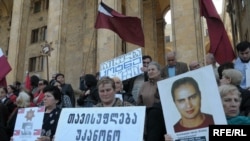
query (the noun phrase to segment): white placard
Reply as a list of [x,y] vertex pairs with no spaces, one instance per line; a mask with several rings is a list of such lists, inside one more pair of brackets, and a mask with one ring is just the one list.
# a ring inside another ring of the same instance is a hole
[[[175,132],[176,131],[174,127],[178,121],[181,121],[181,115],[177,109],[173,99],[171,91],[173,83],[177,80],[186,77],[190,77],[194,79],[198,84],[201,94],[201,112],[205,114],[209,115],[210,119],[213,119],[214,124],[227,124],[221,100],[216,81],[214,72],[212,66],[203,67],[199,69],[190,71],[186,73],[160,81],[157,83],[160,95],[161,102],[163,110],[166,128],[168,132],[174,139],[176,141],[196,140],[209,141],[208,136],[208,127],[204,122],[198,126],[206,125],[200,128],[193,129],[189,129],[181,131]],[[187,115],[190,114],[190,119],[194,112],[194,108],[185,108],[190,110],[183,112]],[[208,116],[203,116],[203,122],[207,119]],[[193,97],[188,98],[193,100]],[[188,107],[193,107],[191,106],[189,105]],[[181,98],[179,101],[181,102]],[[198,92],[194,93],[195,94]]]
[[250,69],[246,69],[245,74],[246,72],[246,88],[250,87]]
[[142,73],[141,68],[143,66],[142,61],[142,53],[141,48],[139,48],[135,50],[123,55],[117,57],[111,60],[104,62],[100,64],[100,77],[106,76],[113,77],[119,77],[122,81],[133,77],[141,74]]
[[72,141],[70,140],[79,141],[88,141],[86,140],[93,141],[95,140],[106,141],[110,140],[115,141],[142,141],[143,139],[144,124],[145,118],[145,110],[146,110],[145,106],[130,106],[126,107],[104,107],[82,108],[64,108],[62,109],[55,136],[55,141]]
[[0,57],[3,56],[3,52],[1,48],[0,49]]
[[13,135],[13,140],[16,141],[33,141],[37,139],[37,138],[41,136],[42,126],[44,114],[45,108],[43,107],[31,107],[29,108],[22,108],[18,109],[18,113],[15,125],[15,129]]

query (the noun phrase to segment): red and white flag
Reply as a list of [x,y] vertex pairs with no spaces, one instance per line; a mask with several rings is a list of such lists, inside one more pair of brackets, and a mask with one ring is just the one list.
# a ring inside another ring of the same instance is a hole
[[12,69],[10,65],[7,60],[6,55],[5,57],[1,48],[0,49],[0,86],[4,86],[6,87],[7,85],[5,77],[6,77],[6,76]]
[[95,26],[96,29],[103,28],[111,30],[118,34],[122,40],[123,39],[125,41],[144,47],[144,35],[141,23],[141,20],[137,17],[132,17],[121,14],[109,7],[105,4],[102,1],[99,5],[98,9],[98,13],[96,21]]
[[26,72],[25,84],[25,88],[29,91],[31,91],[31,84],[30,79],[29,72]]
[[223,23],[218,13],[217,12],[213,3],[212,0],[200,0],[200,4],[201,16],[203,16],[206,18],[208,29],[209,36],[210,42],[210,48],[209,52],[213,54],[215,56],[215,60],[220,64],[222,64],[228,62],[232,62],[235,58],[235,54],[233,49],[226,31]]

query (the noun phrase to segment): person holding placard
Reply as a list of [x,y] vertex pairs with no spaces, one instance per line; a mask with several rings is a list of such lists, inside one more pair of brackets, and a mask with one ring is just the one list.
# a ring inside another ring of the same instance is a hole
[[182,77],[184,78],[177,79],[173,84],[171,90],[173,100],[181,116],[181,118],[174,126],[174,128],[175,132],[179,132],[184,131],[207,127],[214,124],[214,121],[212,115],[205,113],[201,112],[201,92],[199,88],[198,83],[191,77]]
[[147,107],[152,107],[154,103],[161,101],[157,90],[157,82],[161,80],[162,80],[161,73],[161,67],[157,62],[153,61],[150,63],[149,64],[148,69],[148,73],[149,81],[147,81],[143,83],[141,88],[140,89],[137,101],[137,105],[145,105]]
[[43,91],[45,95],[44,100],[45,112],[43,121],[42,130],[41,136],[36,140],[39,141],[48,141],[52,140],[53,136],[54,136],[56,131],[57,125],[60,115],[61,109],[56,105],[59,105],[61,101],[61,93],[58,87],[49,85],[45,87]]
[[109,77],[101,77],[97,84],[99,95],[101,102],[100,102],[95,106],[98,107],[114,107],[129,106],[133,106],[133,104],[129,103],[130,102],[120,100],[119,98],[115,98],[116,91],[115,88],[115,83],[113,79]]

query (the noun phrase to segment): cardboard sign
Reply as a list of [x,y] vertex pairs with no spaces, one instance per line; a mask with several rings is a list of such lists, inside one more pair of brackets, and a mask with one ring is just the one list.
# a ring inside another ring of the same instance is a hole
[[72,140],[77,141],[88,141],[86,140],[92,141],[96,140],[105,141],[111,140],[112,141],[142,141],[143,139],[144,126],[145,114],[145,106],[131,106],[127,107],[104,107],[82,108],[66,108],[62,109],[55,136],[55,141],[64,141],[62,140],[68,141]]
[[[160,81],[157,83],[164,115],[165,122],[166,128],[169,134],[173,137],[175,141],[188,141],[190,140],[194,141],[196,140],[209,141],[208,136],[209,138],[208,129],[210,123],[211,125],[218,124],[227,124],[218,88],[212,66],[210,65],[199,69],[190,71],[186,73]],[[196,82],[197,86],[192,82]],[[200,118],[194,118],[198,116]]]
[[133,77],[141,74],[142,73],[141,69],[142,65],[142,55],[141,48],[139,48],[135,50],[123,55],[117,57],[111,60],[104,62],[100,64],[100,77],[106,76],[113,77],[119,77],[122,81]]
[[44,107],[33,107],[29,108],[22,108],[18,109],[18,113],[15,125],[15,129],[13,135],[13,140],[16,141],[33,141],[37,139],[41,135],[43,119],[44,115],[45,109]]

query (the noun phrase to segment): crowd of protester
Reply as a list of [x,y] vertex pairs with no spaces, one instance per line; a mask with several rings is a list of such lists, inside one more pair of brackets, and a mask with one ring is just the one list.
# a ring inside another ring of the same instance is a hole
[[[238,53],[236,60],[232,62],[226,62],[220,65],[216,64],[215,59],[212,54],[206,54],[206,63],[202,64],[196,60],[191,61],[189,64],[178,61],[175,52],[170,52],[166,54],[166,59],[167,65],[162,67],[147,54],[142,57],[143,63],[143,67],[141,68],[142,74],[132,78],[123,81],[118,77],[99,77],[99,73],[93,74],[86,74],[83,72],[80,77],[79,86],[81,93],[77,98],[71,84],[65,83],[64,74],[60,73],[54,74],[52,80],[46,80],[33,75],[30,80],[31,88],[27,90],[19,81],[5,87],[0,85],[0,136],[2,141],[9,141],[12,137],[19,108],[45,106],[45,114],[43,122],[41,137],[38,138],[37,141],[49,141],[53,140],[57,125],[57,122],[50,123],[52,121],[58,121],[60,114],[62,108],[77,107],[106,107],[129,106],[146,106],[146,113],[144,133],[144,141],[154,141],[173,140],[171,136],[167,134],[163,115],[161,101],[157,85],[158,81],[179,75],[208,65],[212,65],[214,70],[214,76],[217,80],[218,88],[221,98],[222,104],[228,124],[250,124],[250,87],[246,85],[246,70],[250,68],[250,43],[245,41],[238,44],[236,48]],[[230,112],[233,108],[234,113]]]

